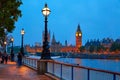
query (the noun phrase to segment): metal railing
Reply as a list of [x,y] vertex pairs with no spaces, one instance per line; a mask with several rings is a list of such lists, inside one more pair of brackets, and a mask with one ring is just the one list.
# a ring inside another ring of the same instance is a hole
[[24,57],[23,60],[23,64],[36,70],[37,70],[37,63],[38,59],[30,58]]
[[[58,77],[62,80],[120,80],[120,73],[114,72],[103,70],[92,68],[84,67],[70,64],[62,63],[63,62],[49,61],[50,60],[46,61],[47,63],[47,72],[52,74],[53,75]],[[37,69],[37,60],[39,59],[28,58],[24,58],[23,60],[24,64],[34,69]]]

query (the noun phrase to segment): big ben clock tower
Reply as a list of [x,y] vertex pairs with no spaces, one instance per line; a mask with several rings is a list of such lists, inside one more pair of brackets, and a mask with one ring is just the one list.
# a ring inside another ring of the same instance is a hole
[[76,36],[76,47],[79,48],[82,46],[82,34],[79,23],[77,29],[75,36]]

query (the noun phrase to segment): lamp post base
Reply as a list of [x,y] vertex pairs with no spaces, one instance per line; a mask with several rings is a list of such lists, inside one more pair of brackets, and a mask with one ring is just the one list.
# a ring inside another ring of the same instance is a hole
[[46,64],[50,61],[54,61],[51,59],[52,60],[47,60],[41,59],[37,61],[37,73],[41,75],[43,75],[47,72],[47,68],[48,64]]
[[48,46],[49,42],[48,43],[47,38],[44,39],[46,39],[43,43],[43,50],[41,55],[41,59],[51,59],[50,51],[49,48],[49,44]]
[[37,73],[41,75],[42,75],[47,72],[47,64],[46,60],[38,60],[37,63]]

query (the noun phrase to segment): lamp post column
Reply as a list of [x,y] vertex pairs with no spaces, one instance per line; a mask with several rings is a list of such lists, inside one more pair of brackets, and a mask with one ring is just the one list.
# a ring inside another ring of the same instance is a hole
[[47,24],[48,20],[47,22],[47,16],[45,16],[45,34],[44,38],[45,42],[48,42],[48,34],[47,36],[48,33],[47,28]]
[[7,43],[8,42],[4,41],[4,51],[6,54],[6,47]]
[[45,24],[45,31],[43,44],[43,48],[41,56],[41,59],[51,59],[50,50],[49,49],[50,45],[49,47],[48,37],[47,24],[48,21],[47,20],[48,15],[50,14],[50,10],[47,6],[47,4],[45,4],[45,6],[42,11],[42,12],[45,17],[45,22],[44,20]]
[[13,46],[14,38],[12,36],[11,41],[12,44],[11,49],[11,53],[13,53]]
[[21,52],[24,57],[24,55],[23,44],[23,36],[22,34],[21,45]]
[[42,10],[42,12],[45,18],[45,22],[44,20],[45,24],[45,30],[43,44],[43,48],[41,56],[41,58],[42,59],[38,60],[37,64],[38,62],[37,66],[37,70],[38,74],[45,74],[47,71],[47,60],[52,60],[51,57],[49,48],[50,46],[49,47],[48,36],[47,23],[48,21],[47,20],[49,13],[50,15],[50,10],[47,6],[47,4],[45,4],[45,6]]
[[21,52],[24,57],[24,49],[23,44],[24,34],[25,32],[23,28],[21,31]]
[[13,41],[12,43],[12,52],[13,50]]
[[11,61],[14,61],[14,55],[13,46],[14,38],[12,36],[11,41],[12,44],[11,49]]
[[48,35],[47,24],[48,20],[47,22],[47,16],[45,16],[45,31],[43,44],[43,49],[41,57],[41,59],[51,59],[50,55],[49,44],[48,39]]
[[7,50],[7,29],[4,29],[4,49],[5,49],[4,51],[6,54]]

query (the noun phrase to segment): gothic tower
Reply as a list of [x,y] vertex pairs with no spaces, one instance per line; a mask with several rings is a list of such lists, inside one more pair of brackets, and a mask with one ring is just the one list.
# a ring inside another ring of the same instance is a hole
[[82,32],[80,28],[80,27],[79,23],[77,29],[75,36],[76,36],[76,47],[79,48],[82,46]]
[[56,43],[55,37],[53,32],[52,42],[51,40],[51,45],[57,44]]

